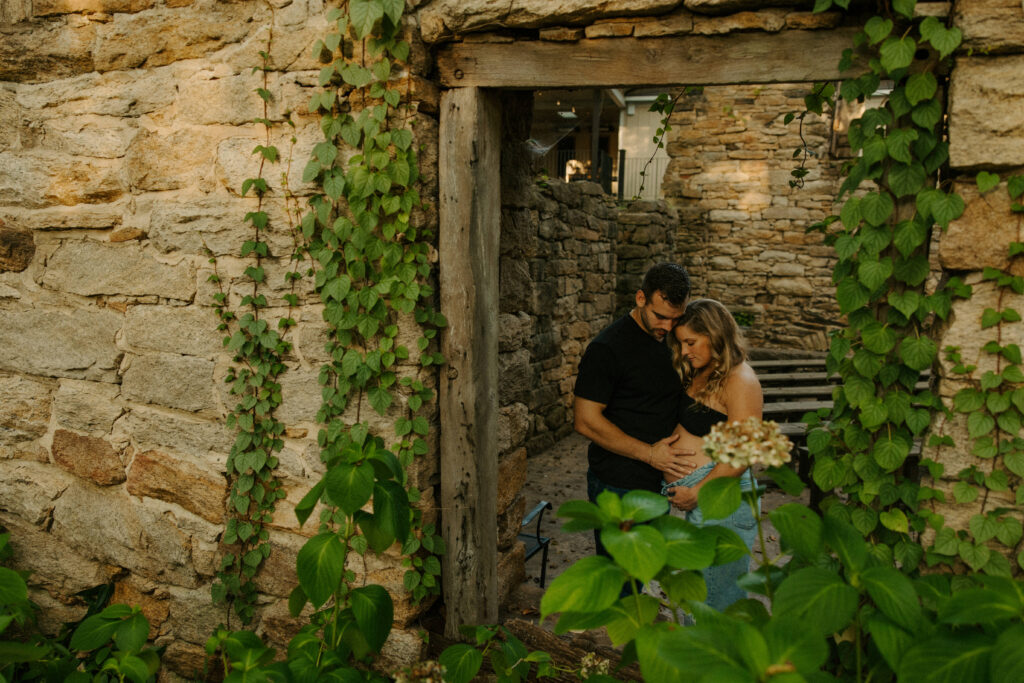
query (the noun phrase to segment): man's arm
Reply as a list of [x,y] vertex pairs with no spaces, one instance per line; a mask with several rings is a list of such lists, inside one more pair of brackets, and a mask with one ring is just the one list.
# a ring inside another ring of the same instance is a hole
[[693,470],[693,466],[684,457],[691,453],[675,445],[677,437],[671,435],[651,445],[628,435],[604,416],[603,411],[606,405],[576,396],[574,400],[574,427],[576,431],[603,448],[619,455],[644,462],[674,479],[684,477]]

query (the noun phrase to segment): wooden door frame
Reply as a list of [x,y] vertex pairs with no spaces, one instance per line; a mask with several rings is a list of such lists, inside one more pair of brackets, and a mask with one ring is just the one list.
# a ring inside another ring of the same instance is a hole
[[510,43],[458,43],[445,47],[437,54],[442,91],[439,136],[439,244],[441,309],[450,324],[442,335],[442,349],[448,363],[440,379],[441,529],[448,551],[441,564],[446,609],[446,636],[456,638],[463,624],[495,623],[498,617],[497,486],[498,349],[501,123],[499,90],[592,87],[789,83],[840,79],[837,63],[857,29],[846,27],[831,30],[674,37],[584,40],[573,43],[525,41]]

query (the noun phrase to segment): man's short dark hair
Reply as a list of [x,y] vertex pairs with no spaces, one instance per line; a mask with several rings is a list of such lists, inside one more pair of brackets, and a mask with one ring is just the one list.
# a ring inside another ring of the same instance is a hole
[[655,292],[660,292],[667,301],[674,306],[680,306],[686,303],[690,293],[691,284],[687,271],[683,266],[673,263],[662,263],[654,266],[647,271],[642,281],[641,290],[649,300]]

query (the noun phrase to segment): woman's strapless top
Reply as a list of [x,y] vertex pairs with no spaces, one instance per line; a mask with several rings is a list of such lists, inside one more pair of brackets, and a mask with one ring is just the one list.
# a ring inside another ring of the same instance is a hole
[[712,426],[727,419],[726,415],[703,404],[696,401],[684,392],[680,401],[679,422],[687,431],[696,436],[703,437],[709,432]]

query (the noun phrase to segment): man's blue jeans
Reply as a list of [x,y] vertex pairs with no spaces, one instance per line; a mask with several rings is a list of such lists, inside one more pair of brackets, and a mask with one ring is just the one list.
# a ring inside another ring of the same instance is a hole
[[[749,596],[736,584],[739,577],[748,572],[750,557],[747,556],[733,562],[722,565],[707,567],[703,571],[708,593],[706,604],[721,612],[735,602]],[[698,526],[721,526],[731,529],[741,537],[749,549],[753,547],[757,534],[757,523],[749,504],[745,498],[739,508],[731,515],[725,519],[705,520],[699,507],[684,513],[687,520]],[[677,486],[691,487],[700,483],[713,468],[715,463],[708,463],[680,480],[662,486],[662,493],[667,494],[668,489]],[[740,478],[741,490],[748,492],[752,490],[754,483],[753,476],[748,469]]]

